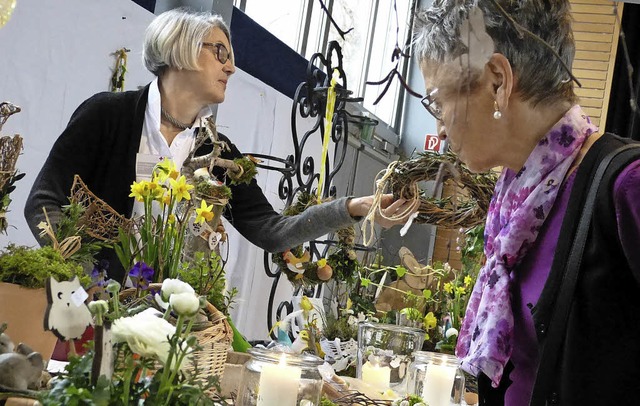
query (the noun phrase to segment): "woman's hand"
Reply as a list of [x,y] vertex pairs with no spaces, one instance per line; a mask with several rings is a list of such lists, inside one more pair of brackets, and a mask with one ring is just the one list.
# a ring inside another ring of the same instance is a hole
[[[380,208],[383,216],[378,212],[375,219],[376,223],[386,228],[405,223],[413,213],[417,211],[417,205],[412,211],[411,208],[414,202],[401,199],[394,201],[393,194],[386,194],[381,197]],[[365,217],[369,212],[373,203],[374,196],[364,196],[366,197],[353,198],[348,201],[347,206],[349,213],[352,217]],[[403,215],[397,219],[394,217]],[[387,218],[394,218],[394,220],[390,220]]]

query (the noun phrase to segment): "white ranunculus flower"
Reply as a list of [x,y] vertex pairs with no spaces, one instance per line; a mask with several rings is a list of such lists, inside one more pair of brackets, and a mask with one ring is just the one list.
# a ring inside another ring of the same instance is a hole
[[191,317],[197,313],[200,306],[200,302],[198,297],[195,293],[191,292],[184,292],[182,293],[174,293],[169,297],[169,302],[173,311],[180,315]]
[[169,337],[172,337],[176,331],[175,326],[171,325],[168,321],[163,319],[158,311],[152,308],[149,308],[140,313],[130,317],[123,317],[114,321],[111,329],[115,343],[126,342],[132,351],[144,357],[152,357],[157,359],[164,363],[166,362],[170,350]]
[[449,328],[445,333],[445,337],[448,339],[453,336],[458,336],[458,330],[454,328]]
[[194,294],[195,292],[193,288],[189,284],[177,279],[165,279],[162,284],[161,291],[161,296],[163,301],[167,302],[172,294],[188,292]]

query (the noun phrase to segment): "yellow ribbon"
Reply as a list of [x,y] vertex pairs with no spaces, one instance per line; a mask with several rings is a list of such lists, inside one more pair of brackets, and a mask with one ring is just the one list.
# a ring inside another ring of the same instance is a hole
[[340,74],[338,70],[334,69],[327,93],[327,97],[325,117],[325,123],[323,143],[320,169],[319,176],[319,183],[317,191],[317,198],[319,204],[321,202],[326,173],[325,167],[328,156],[329,141],[331,136],[335,103],[336,97],[335,87]]

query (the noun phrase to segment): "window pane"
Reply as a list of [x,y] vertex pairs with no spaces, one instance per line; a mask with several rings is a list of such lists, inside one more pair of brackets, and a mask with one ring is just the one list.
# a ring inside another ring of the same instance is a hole
[[296,49],[301,23],[303,19],[302,11],[305,1],[299,0],[271,0],[267,1],[261,0],[247,0],[246,5],[245,13],[264,28],[293,49]]
[[[369,69],[367,77],[367,81],[380,81],[395,67],[395,63],[390,60],[396,44],[396,14],[394,10],[392,1],[380,1],[374,33],[373,44],[371,52]],[[367,85],[364,92],[364,106],[388,124],[393,125],[395,119],[397,102],[400,83],[395,77],[392,84],[380,102],[374,107],[373,103],[385,86]],[[398,36],[398,43],[402,50],[409,31],[408,25],[411,1],[398,0],[397,5],[398,25],[399,29]],[[403,57],[398,67],[398,71],[402,72],[402,65],[407,61]]]
[[336,40],[342,48],[343,58],[343,65],[347,78],[347,87],[354,92],[353,95],[358,96],[362,94],[363,73],[366,66],[365,59],[368,52],[368,42],[370,22],[373,7],[375,4],[375,0],[336,0],[333,6],[332,15],[338,26],[345,31],[353,27],[352,31],[345,35],[345,40],[342,39],[333,25],[331,25],[329,33],[329,41]]

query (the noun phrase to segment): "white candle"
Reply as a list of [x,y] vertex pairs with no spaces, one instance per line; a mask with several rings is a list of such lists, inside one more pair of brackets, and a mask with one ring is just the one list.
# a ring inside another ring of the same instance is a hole
[[448,366],[432,364],[431,363],[427,365],[423,388],[422,398],[423,398],[429,406],[449,406],[456,372],[456,368]]
[[257,404],[259,406],[297,406],[298,388],[301,376],[301,368],[293,366],[286,365],[286,357],[283,353],[279,364],[275,365],[267,365],[263,366],[260,377]]
[[388,366],[380,367],[379,365],[368,362],[362,365],[362,380],[367,383],[379,389],[381,392],[389,388],[390,380],[390,376],[391,370]]

